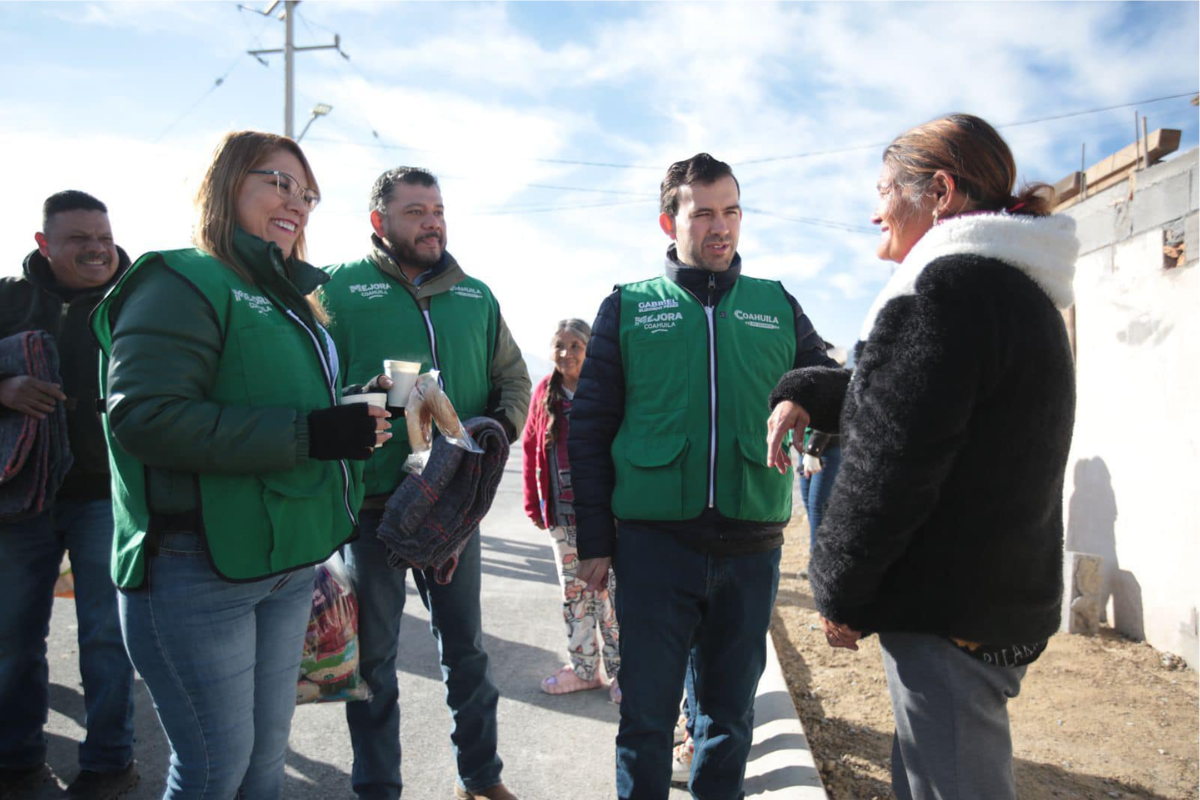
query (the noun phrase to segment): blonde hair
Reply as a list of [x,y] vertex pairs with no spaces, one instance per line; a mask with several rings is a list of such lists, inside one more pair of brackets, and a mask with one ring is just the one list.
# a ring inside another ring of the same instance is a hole
[[[193,236],[195,246],[212,256],[248,283],[254,283],[251,273],[238,259],[234,246],[234,232],[238,225],[237,212],[238,193],[250,172],[280,150],[293,154],[303,166],[307,187],[320,192],[308,161],[298,144],[288,137],[257,131],[239,131],[226,134],[217,144],[210,164],[198,189],[195,202],[198,217]],[[317,294],[312,292],[306,298],[318,322],[327,324],[328,316]],[[303,260],[306,254],[305,234],[301,229],[291,251],[284,256]]]

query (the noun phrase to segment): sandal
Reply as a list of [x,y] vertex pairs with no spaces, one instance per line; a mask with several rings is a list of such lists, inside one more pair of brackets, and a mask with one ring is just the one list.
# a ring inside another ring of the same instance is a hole
[[598,678],[591,681],[585,681],[578,676],[569,664],[559,669],[555,674],[544,679],[541,683],[541,690],[547,694],[558,695],[600,688],[605,684]]

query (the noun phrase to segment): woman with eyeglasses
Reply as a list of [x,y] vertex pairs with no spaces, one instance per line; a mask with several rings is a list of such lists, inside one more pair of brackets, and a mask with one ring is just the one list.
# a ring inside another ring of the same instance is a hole
[[327,278],[303,261],[307,220],[320,199],[316,181],[300,147],[289,138],[249,131],[228,134],[221,140],[199,189],[195,248],[147,253],[136,262],[93,313],[92,327],[101,344],[115,515],[113,566],[125,645],[149,690],[172,750],[164,798],[279,798],[301,652],[312,600],[313,568],[352,536],[362,492],[357,465],[390,437],[386,411],[364,404],[340,405],[338,356],[323,326],[325,314],[311,293]]

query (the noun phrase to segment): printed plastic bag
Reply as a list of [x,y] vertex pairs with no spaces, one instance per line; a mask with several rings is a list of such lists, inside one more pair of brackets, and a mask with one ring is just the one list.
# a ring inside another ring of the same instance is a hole
[[434,423],[447,443],[477,454],[484,452],[467,432],[448,397],[441,388],[439,370],[432,370],[419,376],[410,394],[405,410],[406,422],[409,441],[412,452],[402,467],[410,473],[421,474],[427,462],[432,448]]
[[313,604],[305,640],[297,686],[297,704],[361,700],[370,698],[369,689],[360,672],[357,636],[358,606],[352,585],[340,554],[336,553],[317,567],[313,590]]

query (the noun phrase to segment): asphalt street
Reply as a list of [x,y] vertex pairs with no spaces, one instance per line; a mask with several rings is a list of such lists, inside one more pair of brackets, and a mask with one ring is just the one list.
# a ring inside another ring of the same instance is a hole
[[[531,525],[522,512],[519,451],[514,450],[493,509],[482,525],[484,641],[500,693],[499,732],[504,782],[524,800],[608,800],[614,797],[614,741],[619,712],[603,690],[554,697],[540,692],[540,681],[565,663],[565,646],[558,583],[549,536]],[[428,629],[428,616],[410,580],[398,665],[401,695],[404,798],[408,800],[450,800],[456,772],[448,736],[449,726],[435,643]],[[765,798],[824,798],[803,732],[771,649],[771,660],[760,686],[756,707],[755,743],[747,769],[747,796]],[[300,800],[354,797],[350,789],[351,750],[341,703],[299,706],[293,722],[284,798]],[[74,600],[56,600],[48,644],[51,686],[51,710],[46,732],[49,743],[48,761],[59,778],[59,787],[47,784],[36,797],[54,797],[77,772],[76,743],[83,735],[84,706],[78,668]],[[144,685],[137,679],[137,758],[142,780],[130,800],[161,798],[169,751]],[[686,790],[672,789],[671,800],[690,797]]]

